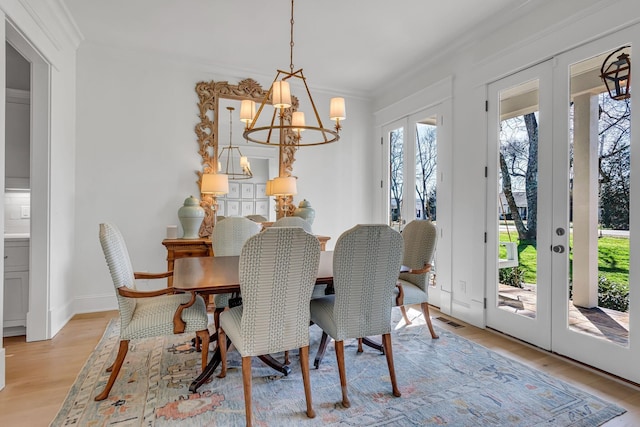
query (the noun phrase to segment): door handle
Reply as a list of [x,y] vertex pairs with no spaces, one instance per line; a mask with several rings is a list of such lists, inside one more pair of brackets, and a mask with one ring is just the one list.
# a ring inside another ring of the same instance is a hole
[[563,245],[554,245],[556,246],[552,246],[552,251],[556,253],[564,253],[565,249]]

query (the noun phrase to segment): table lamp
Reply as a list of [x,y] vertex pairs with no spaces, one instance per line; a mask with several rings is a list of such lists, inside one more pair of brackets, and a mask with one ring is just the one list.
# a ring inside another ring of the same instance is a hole
[[217,221],[217,214],[218,206],[216,197],[227,194],[229,191],[228,175],[224,174],[202,174],[201,193],[211,195],[213,200],[212,206],[214,218],[213,221],[214,227]]

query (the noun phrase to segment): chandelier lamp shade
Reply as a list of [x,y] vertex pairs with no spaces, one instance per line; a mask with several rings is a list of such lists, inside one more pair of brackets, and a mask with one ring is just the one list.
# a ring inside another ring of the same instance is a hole
[[630,48],[630,46],[623,46],[607,56],[602,65],[600,76],[604,82],[610,97],[615,100],[622,100],[630,98],[631,63],[629,53],[623,52],[617,56],[617,60],[609,61],[614,55],[626,49]]
[[[278,146],[287,145],[308,146],[320,145],[338,141],[340,137],[341,123],[346,118],[344,98],[331,98],[329,118],[336,122],[332,129],[326,128],[323,124],[308,86],[302,69],[294,70],[293,58],[294,0],[291,0],[290,41],[290,71],[278,70],[270,88],[261,102],[259,108],[255,112],[255,102],[248,100],[242,102],[240,116],[246,127],[243,136],[249,141],[260,144]],[[313,124],[305,124],[305,117],[303,112],[287,115],[285,110],[292,106],[292,102],[290,82],[301,82],[309,104],[313,111]],[[264,108],[270,103],[274,109],[267,125],[261,125],[260,116],[271,107]],[[301,134],[306,131],[304,138]]]
[[221,149],[218,158],[218,172],[222,172],[227,175],[229,180],[240,180],[249,179],[253,177],[248,158],[242,154],[239,147],[232,145],[233,126],[232,115],[235,107],[227,107],[230,116],[229,125],[229,145]]

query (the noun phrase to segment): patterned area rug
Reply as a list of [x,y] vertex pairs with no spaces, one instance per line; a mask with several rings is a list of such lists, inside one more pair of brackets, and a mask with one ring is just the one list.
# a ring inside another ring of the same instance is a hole
[[[413,325],[397,324],[392,338],[395,366],[402,397],[392,397],[385,356],[365,346],[365,353],[356,353],[356,341],[345,342],[346,367],[351,408],[343,409],[333,343],[329,345],[320,369],[310,369],[315,419],[306,418],[304,392],[296,350],[290,353],[292,373],[285,377],[255,360],[253,368],[253,400],[254,422],[257,426],[411,426],[419,425],[474,426],[597,426],[625,412],[625,410],[522,364],[509,359],[447,331],[439,330],[440,339],[432,341],[422,318],[418,317]],[[200,371],[200,355],[190,347],[191,336],[181,335],[132,343],[127,357],[109,398],[99,403],[92,400],[103,388],[108,376],[105,369],[116,359],[119,321],[113,320],[76,380],[51,426],[243,426],[245,422],[240,356],[234,350],[229,353],[229,371],[225,379],[214,377],[194,394],[188,392],[189,383]],[[321,331],[315,325],[311,329],[310,360],[314,358]]]

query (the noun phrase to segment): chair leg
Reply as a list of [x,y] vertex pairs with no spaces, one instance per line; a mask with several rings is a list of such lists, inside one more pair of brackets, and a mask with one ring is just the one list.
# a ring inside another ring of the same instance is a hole
[[220,351],[221,365],[221,370],[218,376],[220,378],[226,377],[227,365],[227,341],[226,334],[222,328],[218,328],[218,347]]
[[425,320],[429,329],[432,339],[438,339],[439,337],[435,332],[433,327],[432,324],[429,312],[429,307],[428,303],[425,302],[421,304],[421,307],[425,318]]
[[210,335],[208,329],[204,329],[196,333],[197,340],[200,344],[201,342],[202,370],[204,371],[208,363],[208,357],[209,347]]
[[394,396],[398,397],[402,396],[397,386],[397,384],[394,366],[392,350],[391,335],[388,333],[382,335],[382,339],[388,366],[391,381],[392,385],[392,391]]
[[310,347],[306,346],[299,349],[300,358],[300,362],[307,405],[306,415],[310,418],[315,418],[315,412],[312,405],[312,398],[310,381],[309,370],[309,348]]
[[243,356],[242,359],[242,368],[243,384],[245,404],[246,422],[247,427],[252,427],[252,388],[251,381],[252,377],[251,366],[251,356]]
[[119,345],[119,349],[114,364],[110,367],[111,371],[108,381],[103,391],[99,395],[95,397],[94,401],[101,401],[107,398],[114,384],[124,360],[128,351],[129,344],[129,340],[121,340]]
[[317,352],[314,362],[314,365],[316,369],[318,369],[321,362],[325,353],[328,342],[328,334],[323,331],[320,343]]
[[214,310],[214,315],[213,313],[214,321],[214,326],[216,331],[218,330],[220,326],[219,322],[220,314],[226,309],[224,308],[220,308],[216,307]]
[[290,364],[289,351],[287,350],[285,351],[284,352],[284,365],[288,365]]
[[358,353],[362,353],[363,351],[363,338],[358,338],[358,344],[357,351]]
[[404,319],[406,325],[408,325],[412,324],[412,323],[408,317],[404,304],[403,306],[400,306],[400,310]]
[[344,354],[344,341],[335,341],[335,348],[339,373],[341,387],[342,393],[342,405],[346,408],[350,408],[350,402],[348,398],[347,391],[347,386],[345,365]]

